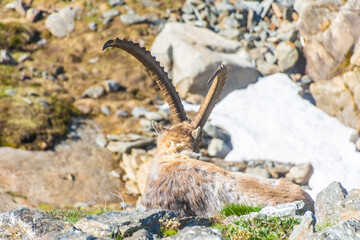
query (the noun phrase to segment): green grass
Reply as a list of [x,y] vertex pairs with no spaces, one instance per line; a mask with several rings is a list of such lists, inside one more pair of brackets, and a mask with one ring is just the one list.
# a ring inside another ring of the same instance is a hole
[[328,221],[324,222],[324,223],[320,225],[316,225],[315,227],[315,231],[317,232],[322,230],[328,227],[330,227],[334,225],[332,222]]
[[238,204],[232,203],[233,204],[228,204],[224,206],[222,210],[220,212],[221,215],[225,215],[227,217],[233,215],[239,216],[248,214],[252,212],[258,212],[263,208],[259,206],[250,206],[242,204]]
[[174,219],[167,219],[163,220],[162,218],[159,222],[160,222],[160,237],[166,237],[170,236],[177,235],[179,230],[180,224],[179,220],[176,218],[172,218]]
[[81,219],[89,215],[97,214],[101,214],[106,212],[106,210],[102,209],[89,210],[75,209],[64,210],[62,209],[52,209],[54,210],[46,211],[46,212],[51,215],[55,217],[59,218],[63,220],[72,223],[70,224],[74,224],[77,222]]
[[212,227],[219,229],[222,233],[224,238],[228,240],[257,240],[288,239],[292,231],[294,226],[300,223],[300,220],[292,217],[278,218],[280,217],[270,217],[268,218],[257,218],[246,220],[242,219],[232,224],[226,225],[215,223]]

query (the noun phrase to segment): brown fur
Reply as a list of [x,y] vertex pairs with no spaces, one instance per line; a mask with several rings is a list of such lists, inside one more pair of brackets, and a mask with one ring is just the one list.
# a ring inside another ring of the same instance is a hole
[[183,216],[189,216],[194,215],[207,217],[212,216],[218,212],[225,204],[232,203],[242,203],[250,205],[256,205],[265,206],[291,202],[298,200],[303,200],[311,211],[313,211],[313,201],[309,195],[297,185],[290,182],[284,179],[273,181],[269,179],[241,173],[228,172],[212,164],[201,161],[194,158],[200,142],[201,136],[196,139],[192,138],[191,132],[195,130],[188,121],[175,125],[165,131],[159,136],[157,152],[148,180],[146,189],[143,198],[144,203],[147,208],[161,208],[179,212]]

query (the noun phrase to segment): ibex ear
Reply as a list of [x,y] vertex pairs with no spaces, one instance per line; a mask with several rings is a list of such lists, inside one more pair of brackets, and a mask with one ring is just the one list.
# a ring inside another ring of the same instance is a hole
[[154,129],[157,133],[161,134],[167,129],[159,123],[155,121],[152,121],[152,125]]
[[196,139],[199,137],[200,137],[201,133],[201,129],[202,130],[200,126],[198,127],[194,130],[191,132],[193,138]]

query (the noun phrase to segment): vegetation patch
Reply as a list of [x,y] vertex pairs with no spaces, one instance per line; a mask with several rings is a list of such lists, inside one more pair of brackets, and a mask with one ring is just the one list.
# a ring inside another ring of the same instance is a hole
[[36,35],[36,32],[34,28],[28,24],[22,22],[16,21],[11,21],[4,23],[5,22],[0,22],[0,48],[8,48],[6,47],[15,48],[20,48],[34,39]]
[[180,224],[180,223],[177,218],[172,218],[174,219],[168,219],[162,220],[162,219],[158,222],[160,222],[160,237],[166,237],[170,236],[177,235],[179,230]]
[[47,213],[55,217],[71,223],[71,224],[75,224],[77,222],[81,219],[89,215],[97,214],[101,214],[107,212],[105,209],[92,209],[94,210],[89,209],[85,210],[81,209],[70,209],[66,210],[60,209],[53,209],[55,210],[47,211]]
[[213,227],[219,229],[222,233],[224,238],[230,240],[251,240],[284,239],[288,239],[292,231],[294,226],[300,223],[300,220],[292,217],[286,217],[282,218],[278,217],[269,217],[267,218],[260,218],[246,219],[242,219],[233,223],[234,224],[225,225],[217,223],[214,224]]
[[239,216],[248,214],[252,212],[258,212],[263,208],[259,206],[248,206],[248,205],[232,203],[233,204],[228,204],[224,206],[220,212],[221,215],[225,215],[225,217],[227,217],[233,215]]

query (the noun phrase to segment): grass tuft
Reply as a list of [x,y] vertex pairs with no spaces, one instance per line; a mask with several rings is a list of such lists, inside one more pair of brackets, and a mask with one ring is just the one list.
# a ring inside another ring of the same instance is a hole
[[74,224],[77,222],[81,219],[89,215],[97,214],[101,214],[106,212],[106,210],[104,209],[97,209],[93,210],[89,209],[85,210],[81,209],[70,209],[66,210],[62,209],[52,209],[54,210],[47,211],[47,213],[55,217],[60,218],[65,221],[72,223],[70,224]]
[[227,217],[233,215],[239,216],[248,214],[252,212],[258,212],[263,208],[259,206],[250,206],[242,204],[232,203],[233,204],[228,204],[224,206],[220,212],[221,215],[225,215]]
[[224,225],[219,223],[215,223],[212,227],[219,229],[222,233],[224,238],[228,240],[253,240],[284,239],[288,239],[292,231],[294,226],[300,223],[300,220],[292,217],[278,218],[280,217],[271,217],[267,218],[261,218],[247,219],[249,220],[242,219],[232,224]]

